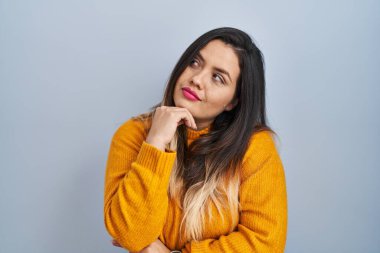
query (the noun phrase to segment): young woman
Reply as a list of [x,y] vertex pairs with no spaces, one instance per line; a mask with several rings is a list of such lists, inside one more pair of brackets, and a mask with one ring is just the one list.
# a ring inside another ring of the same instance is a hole
[[114,239],[113,243],[130,251],[143,253],[152,252],[284,252],[287,227],[287,200],[284,169],[274,141],[274,132],[267,126],[265,110],[265,80],[262,54],[246,33],[234,28],[218,28],[205,33],[192,43],[180,58],[171,75],[161,103],[153,107],[151,112],[128,119],[113,136],[109,153],[105,178],[104,218],[107,230]]

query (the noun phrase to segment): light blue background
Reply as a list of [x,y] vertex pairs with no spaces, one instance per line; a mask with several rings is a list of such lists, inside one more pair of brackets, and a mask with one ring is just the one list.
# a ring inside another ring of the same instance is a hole
[[281,138],[279,149],[286,170],[288,194],[289,214],[287,253],[322,252],[380,252],[380,166],[379,74],[380,58],[380,2],[375,0],[347,1],[141,1],[36,1],[0,0],[0,167],[0,252],[56,252],[125,252],[110,245],[110,238],[103,225],[103,193],[104,171],[111,137],[118,126],[133,115],[143,112],[160,100],[168,77],[180,55],[191,42],[208,30],[223,26],[237,27],[252,35],[263,52],[266,60],[267,96],[269,122]]

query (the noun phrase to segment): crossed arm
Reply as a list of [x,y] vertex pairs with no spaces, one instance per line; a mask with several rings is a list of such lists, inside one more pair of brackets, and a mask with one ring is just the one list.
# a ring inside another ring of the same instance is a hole
[[[112,142],[107,165],[105,189],[105,222],[107,230],[115,240],[115,243],[133,252],[145,253],[152,252],[171,252],[158,238],[164,225],[168,206],[167,189],[170,170],[174,162],[176,154],[160,151],[146,143],[141,139],[132,137],[124,132],[139,131],[134,124],[128,123],[116,133]],[[216,238],[211,238],[200,241],[190,241],[180,250],[185,253],[193,252],[283,252],[285,247],[287,220],[287,208],[284,169],[272,139],[268,135],[262,134],[256,138],[248,151],[248,157],[245,162],[242,173],[242,181],[239,193],[241,209],[239,223],[235,232]]]

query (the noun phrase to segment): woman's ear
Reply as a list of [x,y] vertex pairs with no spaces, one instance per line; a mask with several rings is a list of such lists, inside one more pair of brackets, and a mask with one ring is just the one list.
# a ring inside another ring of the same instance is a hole
[[235,98],[232,102],[225,106],[225,111],[229,111],[233,109],[238,103],[239,99]]

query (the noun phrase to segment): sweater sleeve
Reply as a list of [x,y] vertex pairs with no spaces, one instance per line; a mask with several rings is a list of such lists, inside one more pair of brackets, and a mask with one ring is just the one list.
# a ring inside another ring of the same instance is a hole
[[115,133],[112,139],[108,156],[105,175],[104,206],[104,220],[106,228],[110,235],[114,238],[125,248],[130,251],[139,251],[157,239],[162,231],[167,213],[168,203],[167,191],[170,175],[176,156],[176,152],[164,152],[149,144],[144,141],[145,137],[142,127],[138,125],[139,123],[132,120],[129,120],[120,127]]
[[279,252],[284,252],[287,228],[287,199],[284,169],[273,140],[270,134],[266,132],[260,132],[253,139],[247,152],[248,155],[243,163],[241,183],[239,191],[239,199],[241,207],[238,226],[234,231],[227,235],[223,235],[216,239],[207,239],[200,241],[189,241],[181,251],[185,253],[216,252]]

